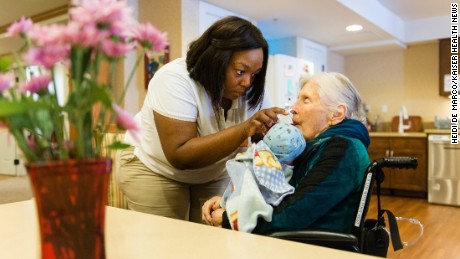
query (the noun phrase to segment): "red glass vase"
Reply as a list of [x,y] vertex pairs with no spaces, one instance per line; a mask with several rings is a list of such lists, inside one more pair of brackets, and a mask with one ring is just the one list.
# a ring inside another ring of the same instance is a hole
[[102,159],[58,161],[54,161],[46,163],[30,163],[26,166],[34,192],[39,222],[41,246],[41,257],[48,259],[57,258],[61,259],[74,258],[105,258],[104,230],[105,226],[105,208],[107,204],[109,176],[112,168],[112,163],[110,159],[100,158]]

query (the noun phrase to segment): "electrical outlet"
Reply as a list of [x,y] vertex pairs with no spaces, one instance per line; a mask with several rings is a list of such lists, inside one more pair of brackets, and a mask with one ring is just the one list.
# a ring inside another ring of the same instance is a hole
[[384,113],[388,112],[388,106],[385,104],[383,104],[381,108],[382,113]]

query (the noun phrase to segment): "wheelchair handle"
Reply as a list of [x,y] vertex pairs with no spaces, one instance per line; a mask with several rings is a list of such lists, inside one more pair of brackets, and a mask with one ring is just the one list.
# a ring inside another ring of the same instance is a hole
[[386,168],[384,167],[391,168],[398,168],[413,169],[417,168],[418,164],[418,162],[416,158],[410,157],[385,157],[374,161],[378,167],[379,168]]

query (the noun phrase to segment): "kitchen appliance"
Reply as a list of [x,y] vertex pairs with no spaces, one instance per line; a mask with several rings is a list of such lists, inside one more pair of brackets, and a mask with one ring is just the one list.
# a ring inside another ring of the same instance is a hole
[[288,109],[293,105],[297,98],[298,93],[300,89],[299,81],[302,76],[314,74],[314,63],[309,61],[286,55],[280,54],[276,54],[269,57],[266,80],[266,86],[273,106]]
[[460,206],[460,146],[451,144],[450,141],[450,135],[430,135],[428,137],[428,202],[431,203],[454,205]]
[[[421,116],[415,115],[411,115],[407,117],[409,118],[403,120],[403,125],[410,125],[410,127],[404,129],[404,133],[413,132],[421,132],[424,130],[423,127],[423,121]],[[398,132],[400,128],[400,116],[395,116],[392,118],[391,125],[391,131],[394,132]]]
[[403,132],[411,127],[411,120],[406,126],[403,121],[404,120],[408,120],[409,118],[408,111],[407,113],[407,108],[404,106],[402,106],[400,111],[399,116],[398,132],[401,133],[405,133]]

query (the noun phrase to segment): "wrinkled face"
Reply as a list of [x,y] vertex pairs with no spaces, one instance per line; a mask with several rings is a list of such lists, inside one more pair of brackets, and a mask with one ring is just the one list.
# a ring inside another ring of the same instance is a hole
[[293,119],[293,123],[302,133],[302,134],[307,141],[311,140],[324,131],[329,127],[329,122],[331,118],[331,114],[321,100],[317,90],[318,86],[311,82],[309,82],[303,86],[293,107],[292,106]]
[[245,93],[251,86],[255,77],[259,72],[262,68],[263,64],[263,52],[262,48],[250,50],[234,52],[229,64],[226,70],[225,82],[224,97],[230,100],[236,99],[244,95]]

